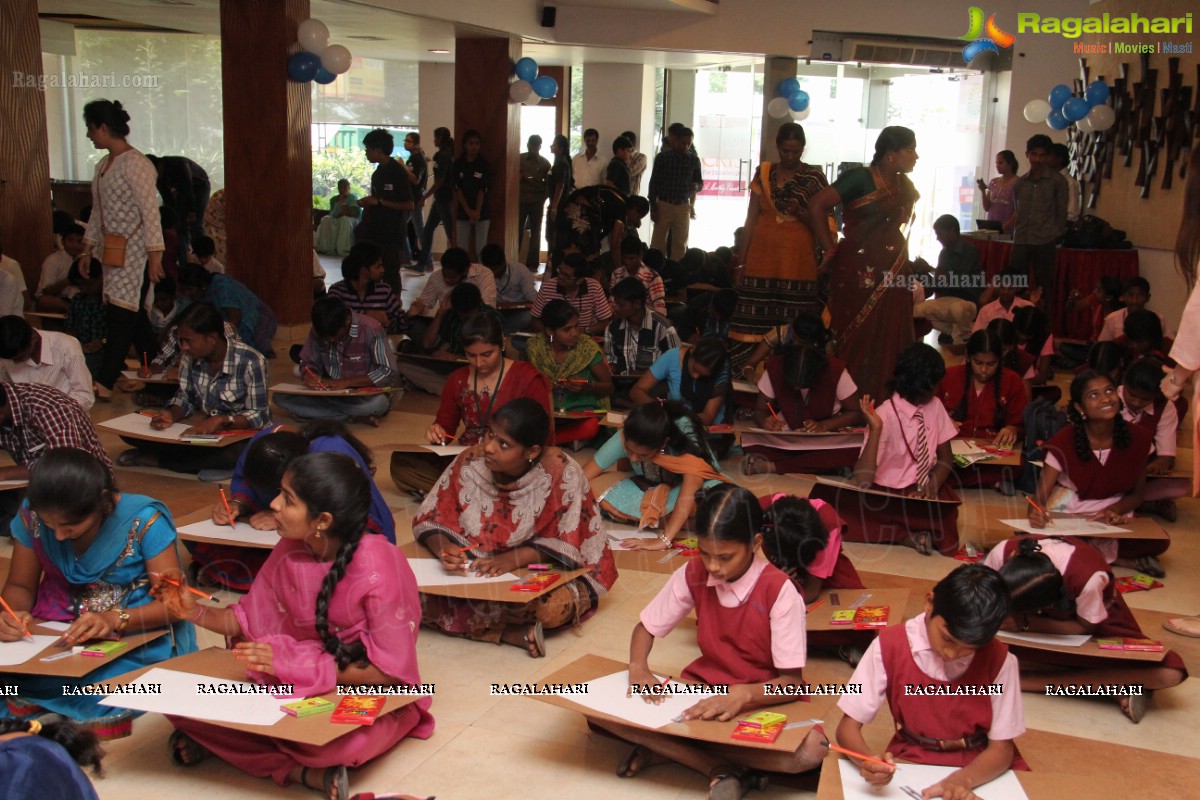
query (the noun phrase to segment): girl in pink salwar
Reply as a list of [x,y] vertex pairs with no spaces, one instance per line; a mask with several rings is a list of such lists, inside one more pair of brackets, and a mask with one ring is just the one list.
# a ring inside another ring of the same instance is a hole
[[[262,684],[292,684],[297,698],[328,693],[340,685],[420,685],[415,646],[421,615],[415,579],[403,554],[383,537],[365,535],[370,498],[368,480],[354,460],[337,453],[314,453],[293,460],[282,480],[280,493],[271,504],[281,538],[242,601],[227,609],[193,605],[181,579],[178,588],[161,581],[154,590],[178,616],[233,639],[235,656],[246,665],[249,679]],[[233,730],[194,719],[169,717],[176,730],[169,743],[173,761],[191,767],[211,753],[250,774],[270,778],[284,786],[297,781],[333,800],[344,800],[350,795],[347,771],[384,754],[406,737],[429,738],[435,725],[428,709],[431,699],[426,697],[377,718],[372,726],[360,726],[324,746],[314,746]]]

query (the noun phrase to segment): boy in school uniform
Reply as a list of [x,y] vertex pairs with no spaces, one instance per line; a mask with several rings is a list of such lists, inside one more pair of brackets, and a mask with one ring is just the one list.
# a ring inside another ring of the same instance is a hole
[[[1135,276],[1125,283],[1120,299],[1124,303],[1124,307],[1111,312],[1105,318],[1097,341],[1112,341],[1120,338],[1124,332],[1124,324],[1127,317],[1131,312],[1144,309],[1150,300],[1150,284],[1144,277]],[[1154,312],[1160,320],[1164,337],[1173,339],[1173,332],[1166,319],[1160,312]]]
[[1012,321],[1016,309],[1025,306],[1031,306],[1036,304],[1018,296],[1017,291],[1029,282],[1025,273],[1009,269],[994,277],[993,286],[997,299],[983,305],[979,310],[972,328],[972,333],[986,328],[993,319],[1001,318]]
[[[924,612],[903,624],[885,629],[868,648],[849,682],[862,687],[861,694],[844,695],[837,705],[845,713],[836,730],[836,741],[843,747],[861,753],[872,752],[862,734],[863,725],[871,722],[886,701],[896,724],[896,732],[879,759],[891,764],[898,759],[924,764],[959,767],[953,774],[922,792],[922,797],[973,798],[972,790],[1011,769],[1028,769],[1012,741],[1025,731],[1017,660],[995,636],[1009,613],[1009,591],[997,571],[979,564],[959,566],[926,595]],[[889,783],[895,768],[854,759],[863,778],[874,787]]]

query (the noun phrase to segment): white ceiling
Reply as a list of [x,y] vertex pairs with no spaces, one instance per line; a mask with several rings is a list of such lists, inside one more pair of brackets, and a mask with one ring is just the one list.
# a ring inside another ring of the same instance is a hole
[[[338,0],[311,0],[311,16],[323,21],[331,31],[331,41],[344,44],[356,55],[404,61],[418,60],[452,63],[456,36],[477,33],[494,33],[460,21],[412,15]],[[90,0],[38,0],[39,12],[44,15],[91,16],[185,32],[219,35],[219,0],[107,0],[103,4]],[[761,59],[754,55],[587,47],[525,38],[524,53],[549,66],[594,63],[640,63],[658,67],[685,68],[753,63]],[[692,11],[688,4],[712,7],[706,0],[561,0],[555,5],[596,6],[664,11]],[[432,49],[448,49],[450,54],[433,54]]]

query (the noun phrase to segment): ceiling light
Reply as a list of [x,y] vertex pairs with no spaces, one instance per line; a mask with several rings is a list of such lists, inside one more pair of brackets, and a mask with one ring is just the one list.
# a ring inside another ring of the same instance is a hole
[[428,52],[435,54],[449,54],[451,50],[439,48],[429,49]]

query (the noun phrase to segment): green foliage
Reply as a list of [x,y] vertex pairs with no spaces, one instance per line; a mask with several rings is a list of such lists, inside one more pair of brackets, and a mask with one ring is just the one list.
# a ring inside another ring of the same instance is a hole
[[[352,193],[361,198],[369,194],[370,178],[375,166],[367,161],[362,151],[354,151],[329,148],[312,154],[312,180],[314,200],[314,207],[328,209],[329,197],[336,193],[338,181],[344,178],[350,181]],[[317,203],[319,197],[323,202]]]

